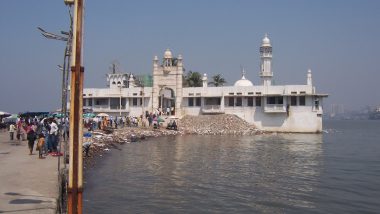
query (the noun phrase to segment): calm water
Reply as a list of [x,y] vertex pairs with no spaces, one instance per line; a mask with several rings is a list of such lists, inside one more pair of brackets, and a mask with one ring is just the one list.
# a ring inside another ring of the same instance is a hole
[[329,132],[322,134],[274,134],[249,137],[205,136],[181,136],[150,139],[143,142],[120,146],[121,150],[112,150],[94,167],[86,172],[86,180],[84,196],[84,213],[289,213],[380,213],[380,121],[325,121],[324,128]]

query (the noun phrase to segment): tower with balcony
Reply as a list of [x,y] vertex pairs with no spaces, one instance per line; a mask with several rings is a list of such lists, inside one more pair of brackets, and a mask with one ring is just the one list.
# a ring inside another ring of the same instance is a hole
[[272,71],[272,47],[270,43],[270,39],[269,39],[267,34],[265,34],[264,38],[263,38],[261,47],[260,48],[261,65],[260,72],[260,76],[262,80],[262,85],[266,86],[270,86],[272,83],[273,72]]

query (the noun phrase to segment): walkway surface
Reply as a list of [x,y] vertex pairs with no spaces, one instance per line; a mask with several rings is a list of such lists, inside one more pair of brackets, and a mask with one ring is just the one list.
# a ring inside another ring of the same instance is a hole
[[38,151],[33,151],[33,155],[29,155],[27,141],[10,141],[8,132],[0,131],[0,213],[54,213],[56,212],[58,192],[58,170],[57,172],[58,161],[57,157],[48,156],[44,159],[38,159]]

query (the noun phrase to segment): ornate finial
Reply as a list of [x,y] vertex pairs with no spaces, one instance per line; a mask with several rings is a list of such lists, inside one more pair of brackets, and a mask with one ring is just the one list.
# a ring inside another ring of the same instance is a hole
[[246,79],[245,76],[246,72],[243,66],[242,71],[242,79]]

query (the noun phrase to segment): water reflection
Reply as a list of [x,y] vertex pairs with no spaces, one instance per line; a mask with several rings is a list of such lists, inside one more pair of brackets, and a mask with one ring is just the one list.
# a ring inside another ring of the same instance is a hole
[[[127,144],[118,158],[112,157],[113,169],[102,168],[106,173],[102,173],[107,179],[96,177],[97,172],[93,172],[94,176],[90,179],[96,179],[110,183],[118,188],[112,189],[112,195],[123,195],[117,200],[122,200],[118,206],[122,212],[146,212],[163,213],[192,212],[196,213],[219,212],[237,212],[241,213],[264,212],[276,213],[299,208],[311,208],[315,207],[310,198],[314,188],[317,184],[322,166],[322,135],[316,134],[272,134],[268,135],[236,137],[230,136],[182,136],[152,139],[139,144]],[[88,212],[95,213],[109,212],[102,204],[102,200],[97,197],[88,197],[91,204]],[[89,188],[96,188],[89,184]],[[122,203],[126,201],[131,203]]]

